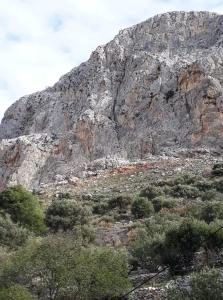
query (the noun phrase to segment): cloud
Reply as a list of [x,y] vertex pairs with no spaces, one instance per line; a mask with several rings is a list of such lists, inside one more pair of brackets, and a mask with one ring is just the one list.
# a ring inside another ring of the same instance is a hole
[[88,59],[91,53],[98,45],[106,43],[110,40],[117,34],[119,30],[142,21],[158,13],[174,10],[210,10],[219,12],[223,12],[223,5],[222,1],[216,0],[188,0],[186,1],[176,0],[75,0],[1,0],[0,13],[0,51],[1,55],[0,64],[0,120],[6,108],[13,102],[23,95],[43,89],[47,86],[54,84],[61,76],[75,66]]

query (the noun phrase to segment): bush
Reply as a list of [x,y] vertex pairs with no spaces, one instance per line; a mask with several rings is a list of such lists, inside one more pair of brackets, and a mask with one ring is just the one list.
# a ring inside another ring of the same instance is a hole
[[34,300],[34,298],[30,292],[24,287],[20,285],[16,284],[9,287],[0,289],[0,299],[5,300]]
[[38,299],[84,299],[88,300],[95,299],[110,299],[126,292],[130,287],[127,269],[126,254],[123,252],[97,247],[83,247],[80,240],[67,234],[59,235],[49,236],[41,240],[35,240],[31,241],[24,247],[13,254],[3,269],[2,283],[6,285],[19,281],[38,294]]
[[126,209],[132,202],[132,198],[129,196],[125,195],[121,195],[114,198],[111,198],[108,202],[109,208],[112,209],[117,208],[122,209]]
[[161,258],[156,254],[160,251],[159,250],[160,245],[162,245],[165,235],[161,234],[156,234],[152,237],[148,236],[145,231],[141,230],[138,235],[136,240],[132,243],[130,248],[131,260],[132,265],[136,267],[146,268],[147,269],[151,272],[156,272],[158,269],[159,264],[161,260]]
[[109,211],[109,207],[108,202],[100,202],[96,204],[93,207],[93,213],[96,214],[100,214],[102,215],[108,212]]
[[218,192],[223,193],[223,182],[222,178],[217,178],[219,179],[214,179],[212,182],[212,184],[213,188],[217,190]]
[[223,219],[223,204],[218,202],[211,202],[211,203],[196,205],[191,206],[188,210],[188,215],[195,217],[197,219],[205,221],[207,223],[213,222],[216,219]]
[[188,266],[190,266],[193,260],[195,252],[199,250],[203,241],[209,236],[209,226],[204,222],[195,220],[189,221],[191,220],[183,222],[178,228],[173,228],[166,233],[166,237],[163,246],[160,251],[161,251],[160,255],[162,259],[163,264],[169,266],[172,273],[176,273],[184,271],[188,271]]
[[145,224],[147,231],[148,236],[152,237],[157,234],[163,234],[167,232],[172,228],[174,228],[178,227],[182,223],[182,219],[183,219],[180,215],[175,213],[169,212],[162,213],[162,211],[151,217],[145,221]]
[[134,217],[136,218],[140,218],[149,217],[154,211],[154,209],[152,203],[147,200],[148,199],[141,197],[139,197],[135,199],[132,204],[131,211]]
[[46,212],[45,222],[48,227],[53,231],[56,232],[60,230],[66,231],[71,230],[73,229],[75,225],[80,225],[87,224],[89,219],[90,213],[90,211],[85,208],[81,206],[76,202],[72,200],[66,199],[62,200],[54,200],[50,206],[48,208]]
[[140,192],[140,196],[143,197],[148,198],[146,199],[151,200],[159,196],[164,195],[164,194],[161,188],[156,186],[153,186],[149,185],[148,187],[144,189]]
[[223,176],[223,164],[221,163],[217,163],[219,164],[215,164],[212,169],[212,175],[215,176]]
[[206,222],[208,223],[212,222],[216,219],[223,219],[223,204],[221,203],[209,203],[205,205],[204,205],[201,210],[201,214],[200,218]]
[[181,197],[189,199],[192,198],[196,198],[202,195],[202,194],[199,190],[199,189],[193,186],[185,185],[178,184],[178,185],[172,187],[172,189],[170,193],[171,196],[176,197]]
[[23,245],[28,237],[29,231],[24,228],[18,226],[17,224],[13,223],[9,215],[4,216],[0,215],[0,245],[3,246],[9,247],[11,249],[15,248],[19,246]]
[[176,201],[174,199],[168,198],[167,198],[160,196],[161,197],[157,197],[152,200],[152,202],[155,212],[159,212],[160,210],[164,208],[169,209],[173,208],[176,204]]
[[198,188],[199,190],[203,192],[208,192],[206,191],[212,190],[212,182],[205,179],[202,179],[200,180],[196,182],[195,182],[194,186]]
[[198,181],[203,180],[201,177],[188,174],[184,174],[184,175],[177,176],[177,177],[166,180],[165,180],[158,182],[158,185],[161,186],[167,185],[168,186],[172,186],[170,187],[177,185],[193,185],[197,183]]
[[32,193],[27,191],[21,186],[12,187],[7,189],[0,193],[0,208],[6,213],[10,215],[13,221],[22,225],[28,229],[37,233],[41,232],[45,230],[44,221],[44,217],[42,208],[37,198]]
[[194,273],[191,278],[190,283],[191,288],[189,289],[185,289],[177,287],[178,288],[173,288],[168,291],[167,299],[172,300],[180,300],[178,299],[187,300],[205,300],[209,299],[216,300],[223,299],[223,282],[222,278],[220,274],[217,270],[213,269],[211,270],[204,270],[198,273]]
[[95,240],[96,236],[95,232],[95,228],[89,225],[85,225],[87,224],[83,225],[77,225],[73,228],[72,233],[76,238],[77,239],[81,239],[83,244],[88,245],[89,243],[93,243]]
[[209,234],[208,239],[206,243],[207,247],[210,249],[217,251],[217,252],[222,250],[223,244],[223,229],[220,230],[218,229],[223,227],[223,222],[218,220],[214,221],[216,222],[211,222],[209,225]]
[[210,188],[212,189],[205,191],[202,195],[202,200],[205,201],[221,201],[222,199],[222,194],[216,191],[218,190],[214,189]]

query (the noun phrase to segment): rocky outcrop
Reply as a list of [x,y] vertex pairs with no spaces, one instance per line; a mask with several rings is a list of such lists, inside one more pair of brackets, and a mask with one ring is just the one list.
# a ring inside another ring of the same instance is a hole
[[20,99],[7,110],[0,126],[0,185],[21,183],[30,188],[52,181],[58,174],[64,177],[75,176],[90,163],[101,158],[112,159],[125,159],[144,158],[150,154],[168,153],[172,149],[188,148],[192,149],[204,146],[221,153],[223,145],[223,98],[222,94],[223,74],[222,70],[223,58],[223,16],[206,12],[172,12],[153,17],[142,23],[122,31],[109,43],[96,49],[88,61],[75,68],[61,78],[54,86]]

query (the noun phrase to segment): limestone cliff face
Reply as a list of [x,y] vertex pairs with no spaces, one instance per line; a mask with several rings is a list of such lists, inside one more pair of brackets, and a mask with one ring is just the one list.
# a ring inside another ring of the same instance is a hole
[[222,94],[223,76],[223,15],[205,12],[173,12],[153,17],[142,23],[122,31],[109,43],[96,49],[88,61],[75,68],[61,78],[54,86],[20,99],[7,110],[0,126],[0,185],[21,183],[30,188],[52,181],[58,174],[65,178],[76,174],[90,163],[101,158],[120,159],[144,158],[149,154],[157,154],[181,147],[188,148],[195,148],[203,146],[216,149],[221,153],[223,146],[223,98]]

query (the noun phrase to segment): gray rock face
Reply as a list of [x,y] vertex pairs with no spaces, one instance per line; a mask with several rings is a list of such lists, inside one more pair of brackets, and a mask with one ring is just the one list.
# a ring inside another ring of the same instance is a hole
[[221,153],[223,145],[223,98],[222,94],[223,74],[223,15],[205,12],[173,12],[153,17],[142,23],[122,31],[109,43],[96,49],[88,61],[75,68],[61,78],[54,86],[20,99],[7,110],[0,126],[0,185],[20,183],[30,188],[52,181],[58,175],[65,177],[74,176],[93,161],[103,158],[120,159],[143,158],[152,153],[157,154],[181,147],[192,148],[203,147],[214,148]]

